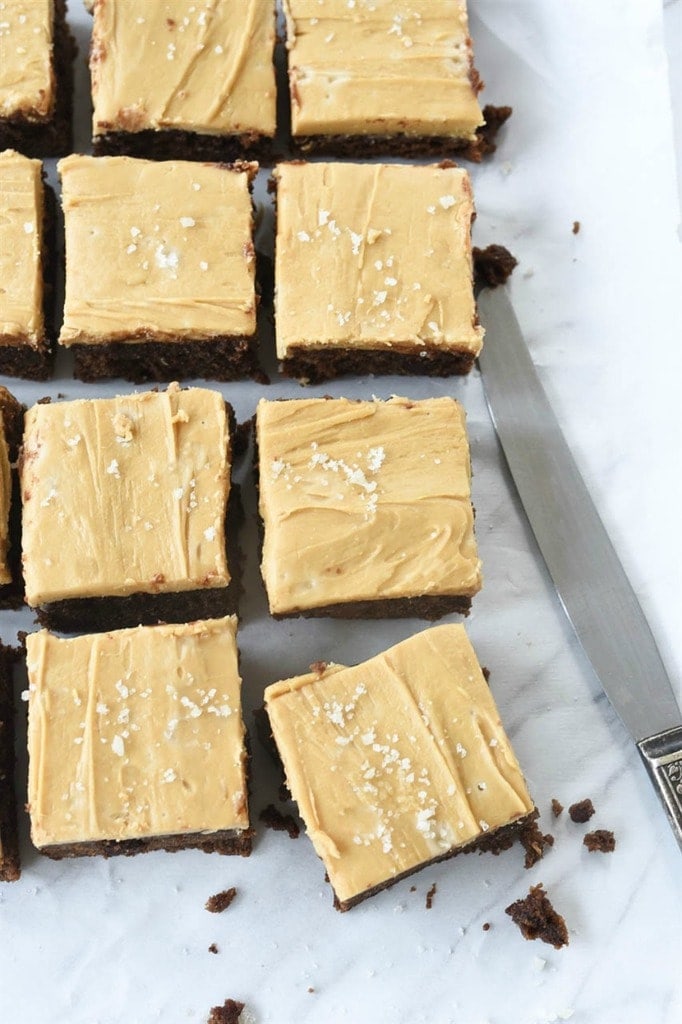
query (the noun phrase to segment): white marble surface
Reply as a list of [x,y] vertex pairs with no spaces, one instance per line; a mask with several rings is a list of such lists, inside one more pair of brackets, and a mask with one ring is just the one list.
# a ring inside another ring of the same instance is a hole
[[[24,820],[22,881],[0,888],[0,1020],[38,1024],[203,1023],[211,1006],[231,996],[248,1003],[244,1019],[259,1024],[399,1024],[536,1024],[569,1019],[578,1024],[672,1024],[682,1019],[680,853],[626,733],[602,693],[567,624],[508,481],[475,372],[467,381],[436,382],[383,379],[336,383],[319,390],[335,394],[452,393],[466,406],[471,433],[478,536],[487,579],[467,623],[547,828],[556,835],[555,847],[535,869],[524,871],[520,854],[461,858],[424,872],[343,916],[334,912],[322,869],[308,841],[262,830],[250,860],[187,853],[105,861],[52,863],[31,851]],[[681,675],[680,406],[681,261],[670,103],[660,4],[657,0],[471,0],[471,27],[489,102],[512,103],[516,111],[494,160],[472,170],[478,208],[477,243],[505,242],[521,260],[510,290],[536,363],[582,470],[652,625],[679,696]],[[354,662],[423,627],[421,623],[270,622],[257,578],[253,492],[246,484],[249,584],[240,639],[247,708],[259,705],[264,684],[320,658]],[[570,946],[562,951],[522,940],[503,908],[541,880],[570,927]],[[566,803],[590,795],[598,811],[590,826],[614,829],[618,845],[614,855],[588,854],[581,844],[583,828],[548,813],[552,796]],[[71,380],[64,358],[50,387],[10,383],[23,401],[59,391],[69,398],[93,391]],[[79,147],[87,148],[87,78],[82,67],[88,24],[78,0],[71,0],[80,42]],[[273,798],[274,773],[256,744],[254,813]],[[242,383],[222,387],[242,418],[251,415],[260,388]],[[214,916],[202,909],[209,894],[235,884],[240,894],[226,915]],[[2,613],[1,632],[6,641],[31,623],[26,615]],[[297,385],[275,382],[267,396],[299,395]],[[434,880],[439,885],[432,910],[425,911],[425,893]],[[114,384],[97,387],[98,395],[124,389]]]

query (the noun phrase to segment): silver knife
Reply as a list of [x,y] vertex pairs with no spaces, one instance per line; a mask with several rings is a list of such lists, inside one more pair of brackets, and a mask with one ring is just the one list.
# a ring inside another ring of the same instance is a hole
[[539,380],[510,301],[504,289],[482,289],[478,296],[479,315],[486,332],[486,343],[478,359],[489,410],[528,520],[568,617],[608,697],[634,739],[651,780],[665,808],[674,833],[682,849],[682,715],[648,623],[589,494]]

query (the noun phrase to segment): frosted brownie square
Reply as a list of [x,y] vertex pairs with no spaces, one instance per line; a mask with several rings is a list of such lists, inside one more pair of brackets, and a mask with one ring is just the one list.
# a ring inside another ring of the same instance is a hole
[[93,106],[93,146],[96,154],[127,154],[150,158],[230,161],[246,155],[262,157],[270,155],[276,124],[276,90],[274,65],[275,25],[275,0],[240,0],[236,3],[202,0],[189,4],[184,0],[146,0],[142,5],[125,0],[98,0],[94,8],[94,24],[90,60]]
[[263,525],[262,571],[271,613],[276,617],[288,615],[335,615],[345,617],[417,616],[435,619],[449,612],[466,613],[481,584],[481,569],[476,547],[470,484],[470,457],[463,410],[455,400],[445,397],[415,401],[396,396],[387,401],[352,401],[345,399],[260,400],[255,423],[259,465],[259,510]]
[[256,302],[251,187],[257,164],[218,165],[183,161],[152,162],[123,157],[98,158],[73,155],[60,162],[66,243],[66,279],[64,318],[58,342],[74,351],[75,375],[86,381],[115,376],[131,380],[169,380],[191,377],[231,380],[250,375],[256,368]]
[[31,159],[11,149],[0,153],[0,373],[32,379],[45,379],[51,370],[51,341],[48,320],[52,272],[51,264],[54,257],[51,243],[54,217],[52,192],[43,185],[43,168],[40,160]]
[[316,671],[273,684],[265,690],[265,707],[289,788],[332,885],[338,909],[344,910],[426,865],[472,849],[503,849],[536,818],[535,808],[474,651],[462,626],[445,624],[422,632],[357,666],[319,665]]
[[283,374],[316,383],[345,373],[458,374],[469,372],[482,345],[483,330],[478,322],[473,287],[471,228],[474,210],[469,174],[452,165],[281,163],[274,173],[277,192],[276,281],[275,311],[277,352]]
[[219,392],[196,388],[181,390],[173,384],[164,392],[143,392],[113,398],[39,404],[27,410],[20,469],[23,519],[23,558],[26,600],[46,627],[77,632],[220,616],[236,610],[235,529],[226,519],[231,491],[231,414]]
[[402,156],[447,155],[464,148],[477,157],[478,131],[485,123],[477,97],[481,84],[474,66],[465,0],[284,0],[287,34],[292,140],[301,153],[360,156],[385,155]]
[[62,0],[3,0],[0,14],[0,150],[10,146],[29,156],[50,157],[63,155],[71,149],[72,137],[73,61],[78,49],[66,23],[66,3]]
[[130,854],[158,849],[198,848],[207,852],[250,854],[251,842],[247,793],[247,764],[236,637],[236,617],[174,625],[162,625],[60,639],[45,630],[26,636],[29,688],[29,805],[32,841],[44,853],[56,859],[68,856]]
[[14,784],[15,769],[14,728],[14,704],[12,686],[11,661],[9,651],[0,643],[0,881],[16,881],[20,876],[20,859],[17,824],[16,803]]

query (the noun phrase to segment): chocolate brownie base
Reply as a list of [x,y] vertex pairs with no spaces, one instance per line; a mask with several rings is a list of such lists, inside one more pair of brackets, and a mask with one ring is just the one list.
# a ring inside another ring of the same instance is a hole
[[56,84],[54,109],[51,118],[40,121],[31,121],[21,115],[0,119],[0,150],[9,148],[17,150],[27,156],[41,158],[62,156],[70,152],[72,147],[73,69],[73,63],[78,49],[66,21],[66,0],[54,0],[54,36],[53,59],[54,79]]
[[239,598],[242,591],[241,579],[242,557],[238,542],[238,530],[243,517],[239,488],[233,484],[231,488],[226,519],[227,552],[231,578],[227,587],[158,593],[135,593],[125,597],[112,596],[75,598],[51,602],[34,609],[39,625],[51,630],[68,633],[101,632],[141,625],[153,625],[164,622],[175,623],[222,617],[237,612]]
[[14,344],[0,343],[0,373],[4,375],[39,381],[46,380],[51,376],[53,360],[53,352],[56,255],[56,223],[57,203],[55,194],[52,188],[44,182],[43,229],[43,243],[41,256],[43,287],[44,342],[37,349],[20,339]]
[[166,343],[152,340],[126,343],[116,342],[97,344],[80,344],[72,346],[74,357],[74,377],[86,382],[112,378],[120,378],[137,383],[148,381],[164,382],[194,378],[222,381],[233,381],[249,377],[258,378],[261,373],[256,354],[256,337],[219,337],[210,341],[198,340]]
[[485,157],[494,153],[497,147],[496,137],[499,130],[512,114],[512,108],[488,105],[482,110],[486,123],[477,130],[475,142],[450,136],[417,136],[400,133],[389,135],[353,135],[341,134],[319,135],[302,135],[291,138],[292,154],[303,158],[325,156],[357,158],[386,157],[413,158],[418,157],[447,157],[455,155],[478,163]]
[[274,619],[283,619],[295,617],[313,618],[323,616],[327,617],[351,619],[417,618],[435,621],[448,614],[455,613],[465,616],[470,613],[472,597],[444,595],[423,595],[415,597],[370,600],[332,604],[310,609],[297,610],[287,613],[271,613]]
[[125,155],[144,159],[165,160],[169,159],[226,163],[244,159],[255,159],[265,166],[271,165],[274,159],[273,150],[274,139],[256,134],[220,136],[176,129],[146,129],[138,132],[112,131],[96,135],[93,139],[93,151],[95,156],[112,155]]
[[218,853],[224,855],[234,855],[249,856],[252,849],[253,830],[223,830],[212,833],[197,832],[181,835],[157,836],[144,839],[134,839],[118,841],[108,840],[90,841],[47,846],[40,849],[40,853],[54,860],[78,857],[100,856],[107,858],[114,856],[132,856],[137,854],[161,850],[168,852],[176,852],[189,849],[197,849],[207,853]]
[[0,386],[0,409],[2,415],[10,465],[12,487],[9,520],[9,544],[8,563],[12,578],[11,582],[0,586],[0,608],[20,608],[23,603],[24,590],[21,559],[21,498],[18,474],[13,466],[16,462],[23,434],[23,426],[24,408],[5,387]]
[[441,377],[468,374],[474,365],[475,357],[470,352],[454,351],[445,351],[441,348],[429,347],[410,352],[404,350],[350,349],[316,346],[312,348],[297,346],[291,348],[291,354],[280,363],[280,370],[283,376],[296,379],[303,383],[316,384],[348,374],[359,375],[373,374],[422,375]]
[[14,781],[15,754],[14,749],[14,707],[11,670],[11,655],[7,648],[0,644],[0,881],[16,881],[21,876]]
[[344,912],[352,908],[365,900],[426,868],[459,855],[476,851],[480,853],[489,852],[496,855],[508,849],[523,836],[525,830],[533,825],[538,815],[537,808],[528,815],[495,831],[492,835],[485,835],[465,846],[450,850],[403,873],[346,901],[341,901],[334,895],[334,905],[337,910]]

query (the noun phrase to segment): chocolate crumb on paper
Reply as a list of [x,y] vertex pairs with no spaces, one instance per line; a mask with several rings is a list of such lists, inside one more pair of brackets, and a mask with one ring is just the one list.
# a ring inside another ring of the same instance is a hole
[[205,909],[212,913],[221,913],[227,909],[233,901],[237,891],[235,886],[213,895],[208,899],[205,905]]
[[572,233],[575,235],[579,233],[581,226],[581,225],[580,221],[576,220],[573,223],[572,229]]
[[213,954],[218,954],[219,950],[217,944],[215,943],[210,943],[212,944],[208,947],[208,951]]
[[216,1006],[211,1009],[207,1024],[239,1024],[240,1015],[244,1009],[245,1004],[241,1002],[231,999],[226,999],[223,1006]]
[[269,828],[276,831],[285,831],[293,839],[298,838],[301,829],[291,814],[283,815],[273,804],[269,804],[260,812],[259,819]]
[[505,284],[511,275],[518,262],[511,252],[502,245],[492,244],[484,248],[472,247],[475,281],[477,285],[494,288]]
[[551,802],[551,807],[553,815],[556,819],[560,816],[564,809],[564,807],[557,798],[553,798]]
[[568,812],[571,819],[574,823],[585,823],[594,815],[595,809],[591,800],[588,798],[575,803],[569,806]]
[[614,851],[616,843],[613,831],[598,829],[591,832],[586,833],[583,839],[583,843],[587,848],[589,852],[595,852],[610,853]]
[[438,883],[434,882],[427,892],[426,895],[426,909],[429,910],[432,908],[435,895],[437,891],[437,884]]
[[537,862],[543,858],[546,847],[550,847],[554,845],[554,836],[549,833],[543,834],[536,822],[534,821],[529,823],[527,827],[520,833],[520,841],[526,853],[524,863],[524,867],[528,869],[534,866]]
[[505,912],[520,929],[524,937],[529,940],[540,939],[558,949],[569,944],[568,932],[564,918],[553,908],[542,883],[530,888],[528,895],[505,908]]

